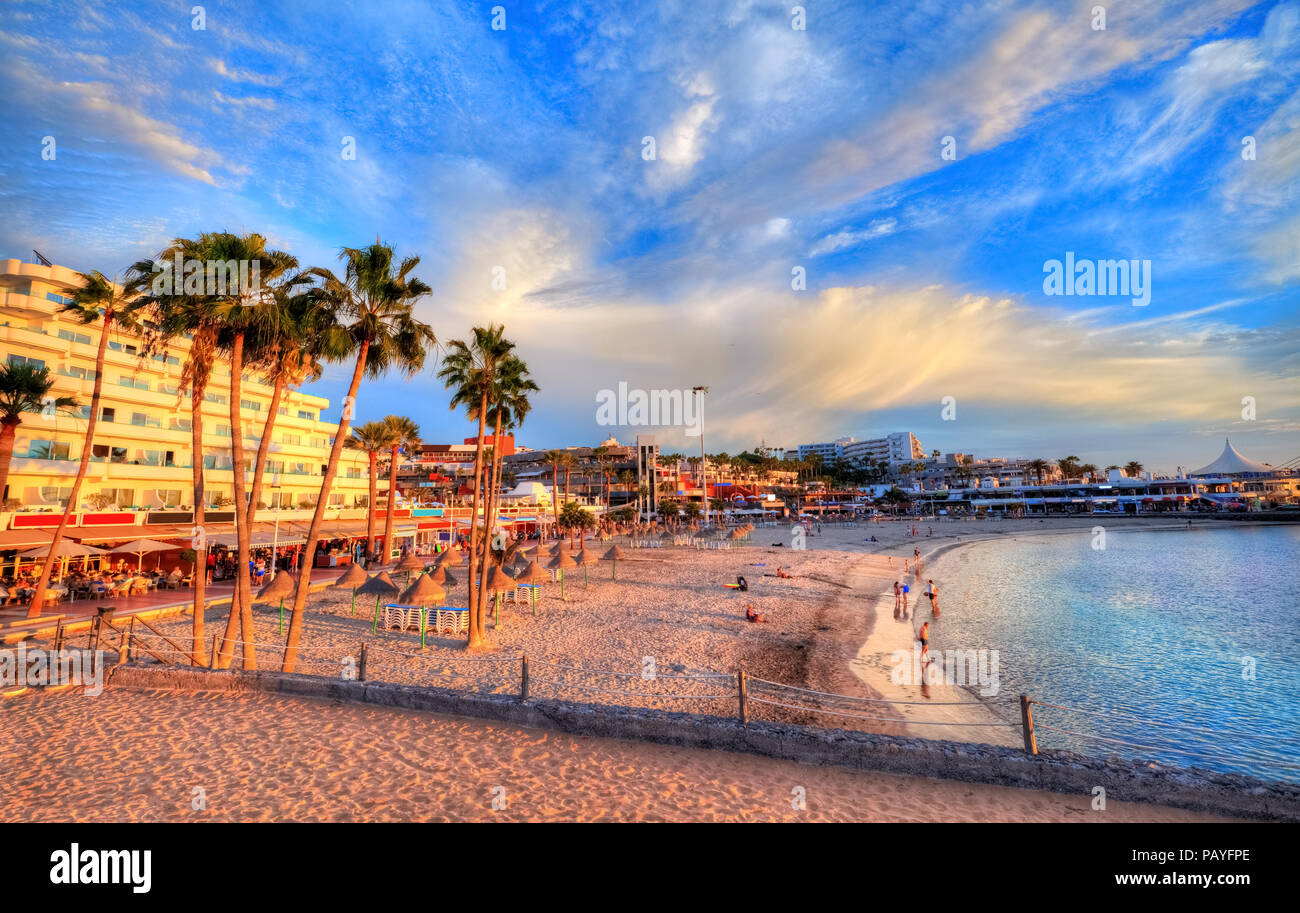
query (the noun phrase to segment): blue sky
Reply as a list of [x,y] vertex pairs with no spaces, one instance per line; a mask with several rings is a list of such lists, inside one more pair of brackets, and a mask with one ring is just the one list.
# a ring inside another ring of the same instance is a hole
[[[380,238],[423,258],[418,273],[435,291],[419,308],[443,341],[489,319],[504,321],[543,389],[519,440],[538,448],[633,436],[638,429],[595,424],[595,392],[618,385],[665,390],[710,385],[705,424],[710,451],[914,430],[927,449],[1048,458],[1070,453],[1099,464],[1137,459],[1159,470],[1210,462],[1227,434],[1248,456],[1279,463],[1300,453],[1300,4],[1215,2],[1110,4],[1101,30],[1089,3],[806,3],[806,29],[793,28],[789,3],[505,3],[505,30],[493,30],[493,3],[206,3],[201,30],[186,3],[4,3],[0,14],[0,190],[0,256],[27,257],[33,246],[60,264],[111,274],[177,236],[218,229],[261,231],[307,264],[335,265],[338,248]],[[1046,296],[1043,264],[1070,251],[1078,258],[1151,261],[1151,303],[1138,308],[1123,296]],[[426,374],[367,385],[357,415],[411,414],[431,442],[463,438],[470,430],[448,410],[431,365]],[[334,368],[314,391],[338,399],[344,371]],[[662,428],[665,447],[698,448],[698,439]],[[956,398],[956,420],[941,419],[943,397]],[[56,138],[56,159],[41,158],[43,137]],[[1245,396],[1256,400],[1255,420],[1241,418]],[[806,290],[790,288],[796,266],[806,273]],[[355,138],[356,159],[343,158],[344,137]]]

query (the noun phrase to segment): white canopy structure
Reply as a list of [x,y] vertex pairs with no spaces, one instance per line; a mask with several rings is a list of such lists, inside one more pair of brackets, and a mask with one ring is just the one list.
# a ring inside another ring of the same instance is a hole
[[1225,447],[1219,457],[1211,463],[1190,473],[1193,476],[1230,476],[1237,475],[1270,474],[1274,471],[1273,467],[1248,459],[1238,452],[1231,444],[1229,440],[1225,438]]

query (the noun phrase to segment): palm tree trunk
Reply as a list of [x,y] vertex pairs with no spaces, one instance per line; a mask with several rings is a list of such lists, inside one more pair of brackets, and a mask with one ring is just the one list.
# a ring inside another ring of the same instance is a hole
[[218,667],[225,668],[231,663],[235,642],[236,618],[241,633],[245,669],[255,669],[255,632],[251,610],[252,600],[249,563],[251,550],[250,505],[246,504],[246,472],[244,461],[241,411],[244,332],[237,332],[234,337],[231,356],[231,377],[229,386],[231,434],[231,448],[237,552],[235,584],[225,632],[219,654]]
[[191,381],[192,467],[193,505],[193,525],[199,532],[197,539],[191,542],[196,554],[193,575],[194,602],[192,632],[193,641],[191,654],[194,664],[202,666],[207,664],[204,625],[204,619],[207,560],[206,535],[204,528],[204,483],[202,405],[206,381],[205,377],[203,384]]
[[396,489],[398,446],[394,445],[390,450],[390,467],[384,537],[383,541],[382,564],[387,565],[391,560],[393,527],[394,523],[394,512],[396,504]]
[[[296,664],[298,645],[304,624],[306,603],[315,555],[331,486],[336,475],[341,452],[349,430],[350,414],[349,407],[345,405],[335,437],[303,553],[303,564],[294,601],[289,633],[286,645],[282,667],[283,672],[292,673]],[[365,367],[370,345],[368,340],[361,345],[346,401],[355,410],[356,397]]]
[[0,428],[0,493],[4,492],[12,458],[17,426],[20,422],[16,421],[12,423],[6,422]]
[[57,554],[72,513],[78,509],[80,491],[87,472],[92,453],[94,435],[98,420],[103,381],[102,377],[105,354],[113,315],[112,308],[106,308],[96,360],[96,371],[85,441],[77,475],[69,497],[68,505],[54,534],[43,570],[35,588],[28,612],[29,618],[38,615],[43,606],[45,594],[54,565],[58,561]]
[[470,530],[470,555],[467,585],[468,590],[469,627],[467,648],[472,649],[483,645],[483,631],[479,621],[479,610],[480,600],[475,578],[478,554],[478,517],[479,495],[483,472],[482,460],[487,402],[487,391],[484,387],[480,401],[478,434],[476,448]]
[[368,453],[369,467],[369,496],[367,518],[367,538],[365,552],[368,568],[373,562],[375,551],[374,547],[375,529],[375,516],[377,496],[377,453],[371,449]]
[[[489,540],[485,544],[482,562],[482,580],[486,583],[492,552],[490,545],[491,532],[495,522],[497,506],[497,493],[499,486],[499,463],[501,456],[500,438],[501,426],[501,415],[498,409],[495,425],[491,465],[488,471],[488,484],[486,494],[485,523],[485,535]],[[479,621],[480,630],[486,632],[486,609],[487,601],[480,599],[479,610],[482,616]]]
[[557,536],[559,531],[559,502],[558,475],[559,463],[552,463],[553,473],[553,484],[552,489],[553,511],[555,521]]
[[247,510],[247,521],[251,530],[263,489],[265,469],[280,404],[287,383],[283,376],[278,376],[275,381],[267,418],[264,424],[254,469],[253,482]]

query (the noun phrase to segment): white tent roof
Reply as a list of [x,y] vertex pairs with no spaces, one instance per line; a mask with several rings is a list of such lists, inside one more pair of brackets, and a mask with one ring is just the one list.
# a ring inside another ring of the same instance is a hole
[[1264,464],[1248,459],[1238,452],[1231,444],[1229,440],[1225,438],[1225,448],[1216,460],[1204,467],[1193,471],[1190,475],[1197,476],[1210,476],[1229,475],[1249,473],[1271,473],[1273,468]]

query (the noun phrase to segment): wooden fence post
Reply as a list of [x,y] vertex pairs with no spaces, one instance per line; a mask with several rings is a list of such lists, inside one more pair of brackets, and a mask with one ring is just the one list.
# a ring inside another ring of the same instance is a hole
[[746,674],[742,666],[737,673],[739,715],[739,719],[742,726],[747,724],[748,720],[746,699],[747,695],[747,687]]
[[358,680],[363,682],[366,681],[367,649],[367,643],[362,641],[360,652],[360,657],[358,669]]
[[218,635],[213,635],[212,647],[210,653],[210,669],[214,670],[218,668]]
[[119,647],[119,656],[118,665],[130,662],[131,639],[134,623],[133,618],[131,625],[121,632]]
[[1034,733],[1031,703],[1027,696],[1022,694],[1020,700],[1024,746],[1026,752],[1036,755],[1037,751]]
[[63,647],[64,639],[65,635],[63,622],[61,620],[57,623],[53,650],[56,655],[60,653]]
[[527,655],[523,654],[521,662],[521,700],[528,700],[529,696],[529,667]]

